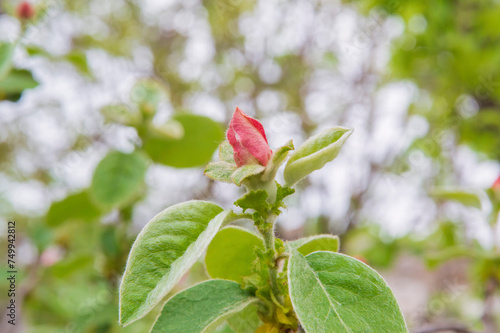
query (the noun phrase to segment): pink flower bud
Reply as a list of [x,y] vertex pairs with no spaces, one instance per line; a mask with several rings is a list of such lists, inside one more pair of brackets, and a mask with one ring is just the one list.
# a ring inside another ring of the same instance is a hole
[[500,175],[494,183],[493,182],[492,188],[493,190],[500,191]]
[[250,164],[259,164],[266,166],[272,154],[272,151],[268,144],[264,129],[261,123],[257,120],[248,116],[237,107],[231,120],[227,134],[227,138],[234,151],[234,159],[238,167]]
[[35,11],[33,7],[29,2],[25,1],[23,1],[18,5],[16,10],[17,14],[17,15],[20,19],[27,20],[31,19],[35,14]]

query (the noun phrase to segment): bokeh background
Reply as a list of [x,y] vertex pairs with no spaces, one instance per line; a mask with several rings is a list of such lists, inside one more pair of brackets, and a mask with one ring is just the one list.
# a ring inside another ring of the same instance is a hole
[[[492,186],[500,174],[500,0],[423,1],[377,0],[342,1],[330,0],[161,0],[76,0],[32,1],[34,16],[28,19],[19,18],[18,1],[0,1],[0,247],[6,250],[7,220],[17,220],[18,309],[22,314],[16,327],[7,324],[3,314],[0,332],[148,332],[158,310],[127,328],[118,327],[117,289],[129,249],[138,232],[156,213],[173,204],[190,199],[207,199],[228,207],[244,190],[233,185],[213,182],[203,176],[203,166],[213,158],[235,106],[262,121],[272,148],[293,139],[296,146],[321,129],[337,125],[355,129],[336,160],[298,185],[297,194],[288,201],[288,211],[279,218],[278,235],[286,240],[319,233],[339,234],[343,252],[364,260],[382,274],[394,290],[413,333],[447,326],[461,332],[500,332],[500,230],[498,220],[500,189]],[[201,262],[182,281],[178,289],[207,278]],[[8,283],[4,277],[0,281],[0,313],[6,308]],[[0,263],[3,272],[7,270],[5,254]]]

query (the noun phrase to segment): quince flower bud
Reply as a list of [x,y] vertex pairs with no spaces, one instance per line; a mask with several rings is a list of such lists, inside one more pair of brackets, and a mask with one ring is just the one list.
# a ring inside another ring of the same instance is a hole
[[272,151],[269,146],[263,126],[259,121],[245,114],[238,108],[236,108],[230,123],[227,133],[227,138],[234,151],[234,159],[238,167],[251,164],[258,164],[266,166],[272,154]]
[[17,6],[16,11],[17,17],[23,20],[29,20],[35,15],[35,11],[32,5],[28,2],[27,1],[23,1]]

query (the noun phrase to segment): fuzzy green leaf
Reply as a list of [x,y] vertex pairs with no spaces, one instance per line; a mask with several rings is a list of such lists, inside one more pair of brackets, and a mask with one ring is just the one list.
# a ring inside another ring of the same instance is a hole
[[229,183],[233,183],[231,176],[236,169],[236,165],[225,162],[212,162],[207,165],[205,169],[204,174],[208,177],[214,180],[221,181]]
[[229,325],[235,332],[240,333],[254,333],[262,323],[257,313],[257,306],[253,303],[242,310],[230,316],[227,320]]
[[213,278],[232,280],[243,284],[243,277],[248,276],[252,274],[252,264],[257,258],[255,251],[256,247],[264,250],[263,240],[253,233],[245,229],[231,226],[220,230],[209,245],[205,259],[206,266],[208,274]]
[[357,260],[342,254],[330,252],[314,252],[305,257],[293,248],[288,270],[290,294],[294,309],[302,326],[307,333],[340,332],[407,333],[406,325],[400,309],[392,292],[380,275],[368,266]]
[[263,190],[259,190],[255,191],[251,191],[246,194],[238,200],[234,202],[235,205],[241,208],[245,211],[248,209],[252,209],[258,212],[262,215],[266,215],[270,205],[266,200],[268,196],[267,192]]
[[351,128],[335,127],[323,131],[318,134],[313,136],[304,142],[292,155],[288,161],[284,171],[284,176],[287,186],[290,187],[306,176],[314,171],[322,168],[327,163],[335,159],[343,145],[352,132]]
[[258,174],[262,173],[265,169],[265,167],[261,165],[257,164],[251,164],[249,165],[245,165],[236,169],[232,175],[231,177],[233,181],[236,185],[240,186],[244,180],[252,176],[258,175]]
[[130,253],[120,290],[120,324],[127,325],[148,313],[177,283],[181,278],[204,252],[227,218],[231,216],[231,211],[224,211],[218,206],[212,203],[203,201],[189,201],[168,208],[156,216],[146,225],[137,238]]
[[90,189],[90,192],[95,202],[104,207],[121,207],[129,203],[129,201],[138,195],[138,191],[143,183],[145,174],[149,164],[147,159],[142,153],[134,153],[128,154],[116,151],[112,151],[98,164],[94,173]]
[[338,236],[326,234],[322,235],[317,235],[288,242],[291,246],[298,250],[298,252],[305,256],[313,252],[319,251],[323,251],[338,252],[339,248],[339,240]]
[[212,327],[217,324],[225,317],[233,313],[240,311],[253,302],[258,300],[242,289],[238,283],[232,281],[220,280],[210,280],[198,284],[177,294],[168,300],[165,304],[150,333],[182,332],[185,333],[199,333],[206,332]]
[[220,144],[219,149],[219,156],[220,160],[228,163],[235,164],[234,157],[234,151],[232,147],[229,142],[230,141],[225,140]]

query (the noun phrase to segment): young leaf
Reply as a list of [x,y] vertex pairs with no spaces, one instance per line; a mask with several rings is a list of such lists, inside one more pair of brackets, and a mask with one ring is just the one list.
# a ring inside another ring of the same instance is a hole
[[298,250],[298,252],[305,256],[313,252],[320,251],[338,252],[339,248],[339,240],[338,236],[329,235],[328,233],[323,235],[317,235],[288,242],[291,246]]
[[260,174],[261,173],[265,170],[265,167],[261,165],[257,164],[248,164],[250,165],[245,165],[236,169],[232,175],[231,177],[234,183],[239,186],[241,185],[243,181],[249,177]]
[[212,162],[207,165],[205,169],[204,174],[208,177],[214,180],[221,181],[229,183],[233,183],[231,176],[236,169],[236,165],[225,162]]
[[243,284],[243,277],[248,276],[252,274],[252,264],[257,258],[255,254],[255,247],[264,250],[264,244],[262,239],[253,233],[245,229],[237,227],[230,226],[219,231],[210,244],[207,250],[205,261],[208,274],[213,278],[232,280]]
[[112,151],[98,164],[94,173],[90,189],[90,192],[95,202],[104,207],[120,207],[126,204],[137,195],[138,190],[143,183],[145,174],[148,167],[148,161],[144,155],[139,153],[134,153],[128,154],[116,151]]
[[314,171],[322,168],[327,163],[335,159],[343,145],[353,130],[341,127],[335,127],[323,131],[318,134],[311,137],[302,144],[292,155],[288,161],[284,171],[284,177],[286,182],[286,186],[290,187],[306,176]]
[[220,280],[210,280],[198,284],[177,294],[168,300],[165,304],[150,333],[180,332],[187,333],[198,333],[207,332],[208,328],[218,323],[224,317],[241,310],[253,302],[258,300],[242,289],[238,283],[232,281]]
[[330,252],[314,252],[305,257],[296,250],[291,248],[292,254],[289,263],[288,271],[290,294],[294,309],[302,326],[307,333],[338,332],[408,333],[406,325],[400,309],[392,292],[383,279],[370,267],[357,260],[342,254]]
[[228,140],[225,140],[220,144],[219,149],[219,157],[221,161],[233,164],[235,164],[234,157],[234,151]]
[[256,191],[251,191],[246,194],[241,198],[234,202],[235,205],[243,209],[244,213],[248,209],[252,209],[256,211],[261,215],[266,215],[268,210],[270,206],[266,200],[268,197],[268,193],[263,190],[258,190]]
[[203,253],[224,222],[230,215],[231,211],[224,211],[215,204],[203,201],[189,201],[168,208],[153,218],[144,228],[135,241],[129,256],[120,289],[120,324],[127,325],[148,313],[177,283]]

